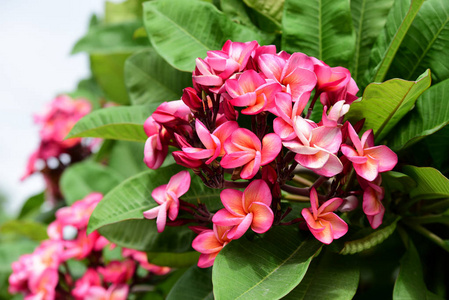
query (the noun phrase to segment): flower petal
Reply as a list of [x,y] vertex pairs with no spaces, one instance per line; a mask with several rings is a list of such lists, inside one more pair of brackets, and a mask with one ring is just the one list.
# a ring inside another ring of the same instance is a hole
[[281,150],[282,148],[282,144],[281,140],[278,135],[274,133],[270,133],[265,136],[262,140],[261,162],[259,163],[263,166],[273,161],[277,156]]
[[258,179],[250,183],[243,193],[243,204],[244,208],[247,212],[252,203],[257,202],[262,203],[270,207],[272,200],[272,195],[269,187],[267,183],[263,180]]
[[264,203],[256,202],[255,202],[250,205],[249,209],[253,215],[253,220],[251,226],[251,228],[254,232],[259,233],[263,233],[267,231],[271,228],[274,219],[274,215],[270,207]]
[[240,224],[243,220],[246,215],[247,214],[241,215],[233,214],[233,213],[225,209],[221,209],[215,213],[212,219],[213,223],[219,226],[234,226]]
[[398,162],[398,158],[396,154],[389,148],[387,146],[381,145],[382,146],[378,146],[365,149],[365,155],[369,155],[371,157],[379,161],[378,170],[380,172],[384,172],[392,170],[397,163]]
[[233,214],[243,216],[247,214],[244,212],[243,203],[243,195],[244,195],[242,191],[231,189],[225,189],[220,193],[220,197],[223,204],[226,209]]
[[219,242],[216,237],[214,232],[211,230],[206,230],[208,231],[204,231],[195,238],[192,243],[192,247],[197,251],[201,253],[206,254],[214,253],[220,251],[223,247],[222,243]]
[[228,238],[233,239],[237,239],[244,235],[245,233],[249,228],[252,222],[253,218],[253,214],[252,213],[248,213],[250,214],[247,214],[240,224],[237,225],[232,228],[227,234]]

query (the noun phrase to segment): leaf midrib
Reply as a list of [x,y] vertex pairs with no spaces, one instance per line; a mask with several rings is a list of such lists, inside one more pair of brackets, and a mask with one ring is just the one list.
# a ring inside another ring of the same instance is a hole
[[362,41],[361,38],[363,23],[365,12],[365,8],[366,0],[362,0],[361,15],[360,14],[359,25],[359,29],[357,33],[356,45],[355,54],[355,63],[353,75],[354,78],[357,79],[358,73],[359,63],[360,49]]

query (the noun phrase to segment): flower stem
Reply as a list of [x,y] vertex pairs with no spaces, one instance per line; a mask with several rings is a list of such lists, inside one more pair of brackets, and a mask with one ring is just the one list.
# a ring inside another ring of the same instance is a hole
[[289,194],[287,194],[283,196],[283,199],[291,201],[300,202],[309,202],[310,200],[310,198],[305,196],[295,195]]
[[297,183],[302,184],[306,186],[310,186],[309,187],[313,185],[313,182],[306,179],[298,175],[294,175],[293,180],[294,181]]
[[224,187],[227,188],[238,188],[238,189],[242,188],[246,188],[249,184],[249,182],[237,182],[225,180],[224,183]]
[[404,223],[412,229],[423,235],[446,251],[449,252],[449,244],[447,243],[441,238],[427,229],[420,225],[419,225],[404,221]]

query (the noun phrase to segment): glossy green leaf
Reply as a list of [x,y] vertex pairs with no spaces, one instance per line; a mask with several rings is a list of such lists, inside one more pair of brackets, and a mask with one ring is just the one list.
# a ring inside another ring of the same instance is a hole
[[125,106],[117,107],[110,107],[94,111],[87,115],[77,122],[70,132],[67,138],[78,137],[94,137],[98,138],[122,140],[145,142],[148,137],[144,132],[143,125],[145,121],[154,111],[158,105],[156,104],[149,104],[151,105],[129,107]]
[[226,245],[216,258],[213,267],[213,275],[214,295],[216,299],[277,299],[289,293],[303,278],[313,257],[323,245],[315,239],[302,237],[294,227],[274,227],[262,237],[250,241],[243,238],[233,241]]
[[400,300],[404,299],[411,300],[419,300],[426,299],[426,293],[427,289],[424,281],[421,264],[418,253],[414,245],[410,241],[407,251],[401,260],[401,264],[399,274],[396,280],[393,292],[393,300]]
[[409,176],[405,174],[398,172],[394,171],[390,171],[388,172],[382,173],[382,186],[386,187],[389,191],[396,191],[409,192],[412,188],[416,187],[416,184],[414,180]]
[[125,63],[125,80],[131,102],[134,105],[152,103],[161,103],[165,101],[177,100],[181,98],[183,89],[192,85],[192,73],[182,72],[173,68],[153,49],[147,49],[138,52],[131,56]]
[[390,11],[384,29],[380,34],[375,44],[371,53],[370,64],[373,67],[370,74],[371,81],[379,82],[383,81],[398,50],[405,36],[424,1],[425,0],[403,0],[399,1],[395,1],[393,7]]
[[198,57],[205,57],[208,50],[220,50],[227,40],[243,42],[261,39],[260,35],[248,28],[232,22],[227,16],[222,13],[212,4],[200,1],[190,0],[168,0],[164,1],[158,0],[144,3],[144,22],[151,42],[157,52],[169,63],[176,68],[183,71],[192,72],[195,66],[195,59]]
[[410,191],[410,195],[412,198],[427,199],[449,198],[449,179],[440,173],[437,169],[426,167],[405,166],[403,169],[404,173],[405,173],[414,179],[417,185],[415,188]]
[[275,23],[279,27],[281,27],[284,3],[285,0],[243,0],[245,4],[252,8]]
[[85,161],[73,165],[66,169],[63,174],[60,181],[60,187],[66,201],[69,205],[78,200],[82,199],[90,193],[94,192],[98,192],[105,194],[118,185],[124,178],[110,168],[90,161]]
[[18,220],[11,220],[4,223],[0,226],[0,233],[7,234],[15,234],[23,236],[35,241],[39,242],[48,239],[47,230],[46,226],[44,224],[32,221]]
[[282,39],[282,50],[289,52],[302,52],[310,56],[316,57],[332,67],[338,65],[347,66],[354,52],[355,36],[352,26],[351,13],[349,5],[349,1],[343,0],[286,0],[284,6],[284,15],[282,21],[283,30]]
[[445,127],[433,134],[427,137],[422,141],[427,147],[429,151],[431,157],[433,161],[434,166],[447,176],[449,173],[449,155],[448,157],[449,149],[449,126],[445,126]]
[[45,197],[43,192],[30,197],[30,198],[24,203],[18,216],[18,219],[24,219],[37,214],[38,213],[39,213],[41,207],[45,200]]
[[360,273],[357,260],[353,257],[344,256],[328,252],[326,252],[313,260],[305,276],[298,286],[282,299],[285,300],[319,299],[326,300],[339,300],[352,299],[357,291]]
[[440,83],[431,87],[426,91],[417,99],[415,108],[404,117],[392,133],[387,138],[387,143],[394,151],[398,151],[408,147],[425,137],[434,133],[449,124],[449,101],[441,101],[449,96],[449,79],[448,79]]
[[166,299],[169,300],[176,300],[180,299],[187,300],[213,300],[212,272],[210,268],[204,269],[198,268],[197,266],[193,266],[186,271],[176,283],[170,291]]
[[449,55],[446,51],[449,47],[449,1],[443,0],[426,0],[419,11],[402,43],[387,75],[388,78],[396,78],[412,79],[418,76],[428,68],[432,70],[432,81],[436,83],[449,78]]
[[[149,170],[143,160],[144,156],[144,143],[137,142],[119,141],[113,141],[115,142],[110,152],[107,160],[110,167],[127,178],[135,175],[144,171]],[[165,160],[167,160],[171,157],[169,157]]]
[[355,50],[351,64],[350,70],[352,76],[357,83],[359,83],[359,78],[363,77],[369,66],[369,60],[372,47],[381,31],[385,25],[387,16],[393,4],[394,0],[350,0],[352,20],[356,36]]
[[195,251],[191,251],[183,253],[161,252],[147,252],[148,261],[156,265],[172,267],[176,268],[189,267],[196,264],[198,261],[200,253]]
[[104,226],[98,229],[99,233],[110,241],[122,247],[152,252],[171,252],[176,253],[189,252],[193,251],[191,244],[196,235],[186,226],[176,226],[174,227],[166,226],[162,233],[158,233],[155,221],[153,220],[141,219],[129,219]]
[[[183,169],[182,167],[177,165],[153,170],[149,170],[132,177],[123,182],[103,198],[94,211],[90,219],[88,228],[89,232],[106,225],[132,219],[143,219],[143,212],[158,205],[151,197],[151,193],[153,189],[161,185],[168,183],[171,177]],[[222,205],[219,196],[220,190],[206,188],[198,176],[192,176],[190,188],[186,194],[181,197],[182,200],[196,204],[199,201],[207,205],[209,209],[214,210],[218,209]],[[155,220],[150,220],[148,223],[155,224]]]
[[350,120],[357,121],[365,117],[364,130],[373,129],[376,143],[379,143],[386,135],[413,107],[417,98],[430,86],[430,71],[428,70],[415,81],[407,81],[400,79],[395,79],[389,80],[383,83],[371,83],[365,90],[362,97],[362,101],[353,103],[348,114],[345,116]]
[[119,23],[128,21],[132,21],[140,19],[143,13],[142,4],[145,0],[129,0],[118,3],[107,1],[105,3],[105,12],[104,23]]

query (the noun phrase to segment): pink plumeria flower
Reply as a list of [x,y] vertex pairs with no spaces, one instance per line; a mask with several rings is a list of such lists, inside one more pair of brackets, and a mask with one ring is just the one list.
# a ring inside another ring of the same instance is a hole
[[371,226],[374,229],[378,228],[382,224],[383,218],[385,212],[385,208],[381,202],[385,194],[385,190],[380,185],[382,180],[380,175],[372,182],[367,181],[360,177],[357,178],[359,182],[364,191],[363,196],[363,210],[366,215]]
[[397,155],[385,145],[374,146],[374,139],[372,130],[369,130],[364,133],[360,139],[350,123],[348,127],[349,136],[355,148],[344,144],[340,147],[342,152],[352,163],[357,174],[368,181],[372,181],[377,177],[380,172],[384,172],[392,170],[398,161]]
[[225,245],[231,241],[227,236],[227,234],[232,227],[230,226],[219,226],[215,224],[213,226],[213,230],[208,229],[204,230],[194,239],[192,243],[192,247],[197,251],[201,253],[197,266],[201,268],[206,268],[212,266],[216,257],[221,250]]
[[292,151],[296,153],[295,160],[301,165],[309,169],[322,176],[331,177],[339,173],[343,170],[343,166],[341,162],[335,154],[339,150],[342,139],[341,131],[339,127],[335,127],[319,126],[314,122],[298,116],[293,119],[294,130],[297,138],[293,140],[283,142],[283,145]]
[[160,266],[149,263],[148,260],[147,253],[140,251],[132,249],[122,248],[122,253],[123,257],[129,257],[133,259],[138,262],[139,266],[154,274],[159,275],[164,275],[170,272],[171,268],[164,266]]
[[203,106],[202,99],[198,96],[198,92],[193,88],[192,87],[188,87],[183,90],[183,94],[181,99],[191,110],[196,111],[197,111],[203,108]]
[[317,125],[322,125],[330,127],[336,127],[340,125],[339,120],[349,111],[350,105],[345,103],[344,99],[335,103],[328,112],[328,108],[326,105],[324,108],[321,122]]
[[301,95],[306,92],[311,92],[314,88],[317,82],[317,78],[313,71],[313,61],[306,55],[302,53],[295,53],[287,58],[282,55],[264,54],[259,57],[259,66],[265,77],[281,84],[283,88],[282,91],[291,93],[293,101],[294,102],[298,101]]
[[226,90],[232,99],[230,101],[232,105],[240,107],[247,106],[241,112],[244,114],[252,115],[257,114],[265,110],[270,110],[275,107],[274,100],[275,95],[282,90],[281,85],[276,82],[266,82],[264,78],[254,70],[247,70],[240,75],[238,79],[228,79],[225,84]]
[[37,281],[33,283],[29,283],[30,290],[30,294],[26,295],[23,299],[30,300],[51,300],[55,299],[55,290],[59,280],[58,269],[56,268],[46,268],[39,277]]
[[88,294],[90,288],[94,286],[101,286],[101,281],[100,277],[98,273],[95,269],[89,268],[87,270],[82,277],[75,282],[75,287],[71,292],[72,296],[74,296],[76,300],[83,300],[85,295]]
[[204,124],[197,119],[195,124],[196,128],[196,132],[203,145],[207,148],[205,149],[201,148],[189,147],[182,147],[182,149],[186,154],[189,157],[193,159],[204,159],[208,158],[205,164],[209,164],[217,158],[223,156],[225,152],[223,145],[226,140],[233,132],[239,128],[238,123],[234,121],[229,121],[221,125],[211,134]]
[[153,190],[152,195],[153,199],[160,205],[144,212],[143,214],[145,218],[150,219],[157,218],[157,228],[158,232],[162,232],[166,226],[167,210],[170,220],[175,220],[178,214],[179,208],[179,197],[186,193],[189,189],[191,180],[190,175],[188,171],[182,171],[172,176],[168,184],[161,185]]
[[105,267],[98,267],[98,273],[102,275],[104,281],[108,283],[119,284],[127,282],[133,275],[136,268],[136,263],[132,260],[128,259],[123,261],[112,261],[108,263]]
[[348,229],[348,225],[339,217],[334,212],[343,203],[343,199],[339,198],[333,198],[325,202],[319,207],[318,195],[314,187],[310,193],[311,208],[304,208],[301,213],[305,220],[309,229],[316,239],[325,244],[330,244],[333,240],[341,237],[347,233]]
[[283,140],[291,140],[297,137],[296,136],[293,125],[293,119],[296,117],[301,115],[310,97],[310,93],[303,93],[297,101],[293,103],[291,94],[282,92],[276,94],[275,98],[276,106],[276,113],[275,113],[278,117],[273,122],[273,128],[276,134]]
[[240,176],[244,179],[250,179],[254,177],[259,170],[260,166],[266,165],[273,161],[279,153],[282,147],[281,139],[275,133],[267,134],[262,140],[262,144],[255,134],[247,129],[239,128],[224,142],[224,147],[226,154],[221,161],[221,167],[230,169],[243,166]]
[[226,236],[231,239],[238,239],[250,228],[257,233],[263,233],[267,231],[271,228],[273,222],[274,216],[270,207],[272,199],[271,191],[267,184],[264,180],[253,180],[243,192],[232,189],[226,189],[221,192],[220,197],[225,208],[218,211],[212,219],[213,223],[222,226],[233,226]]
[[168,144],[169,136],[167,130],[150,116],[144,123],[144,128],[146,135],[147,133],[148,138],[145,144],[144,153],[144,161],[147,166],[152,169],[157,169],[161,166],[165,159],[168,153]]
[[129,285],[124,284],[117,285],[113,284],[107,289],[101,286],[92,286],[87,292],[84,296],[83,300],[126,300],[128,296],[129,290]]

